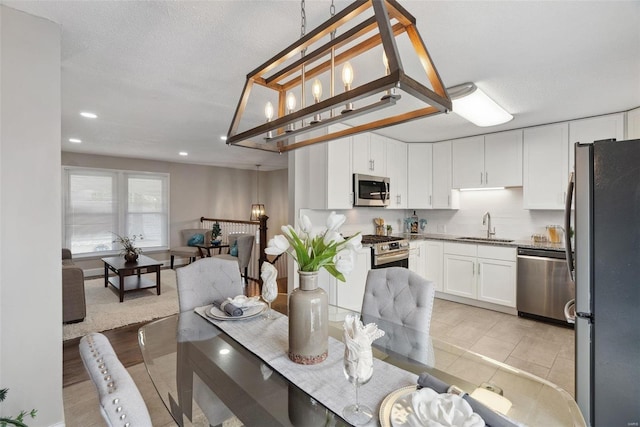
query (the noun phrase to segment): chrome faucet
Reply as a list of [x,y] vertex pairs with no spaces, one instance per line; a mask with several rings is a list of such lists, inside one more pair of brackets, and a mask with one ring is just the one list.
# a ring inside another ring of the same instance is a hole
[[487,225],[487,238],[489,239],[496,234],[495,231],[495,227],[492,231],[491,222],[491,216],[489,212],[488,211],[484,213],[483,218],[483,225]]

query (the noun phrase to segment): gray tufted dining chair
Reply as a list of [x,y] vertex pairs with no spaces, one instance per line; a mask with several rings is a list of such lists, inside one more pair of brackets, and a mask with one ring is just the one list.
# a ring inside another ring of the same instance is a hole
[[80,355],[86,369],[98,392],[100,411],[108,426],[128,427],[133,426],[152,426],[150,415],[143,399],[135,383],[128,372],[118,358],[107,337],[99,333],[92,333],[81,338],[79,346]]
[[386,349],[393,349],[393,352],[428,365],[434,367],[435,359],[429,332],[435,292],[435,287],[433,283],[406,268],[396,267],[370,270],[367,277],[361,313],[363,322],[368,323],[373,322],[377,323],[379,328],[385,331],[385,336],[374,342],[374,346]]

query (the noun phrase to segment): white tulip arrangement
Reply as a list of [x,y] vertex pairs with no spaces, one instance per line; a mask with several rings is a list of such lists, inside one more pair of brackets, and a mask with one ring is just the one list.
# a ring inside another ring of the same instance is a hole
[[281,226],[282,233],[269,240],[265,253],[269,255],[279,255],[286,252],[297,262],[300,271],[313,272],[324,268],[332,275],[341,281],[345,281],[344,275],[349,273],[353,270],[354,260],[354,252],[362,247],[361,241],[363,237],[358,233],[345,240],[338,230],[346,220],[345,216],[331,212],[327,219],[327,229],[316,235],[312,235],[312,224],[307,215],[300,215],[300,223],[301,229],[297,231],[290,225]]

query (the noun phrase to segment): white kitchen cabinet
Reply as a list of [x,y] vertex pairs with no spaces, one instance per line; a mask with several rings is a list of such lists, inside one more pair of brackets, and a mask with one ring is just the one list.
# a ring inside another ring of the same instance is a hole
[[408,144],[407,175],[407,184],[408,202],[407,207],[413,209],[430,209],[432,206],[432,148],[433,144],[423,143],[412,143]]
[[464,138],[452,141],[452,182],[453,188],[478,188],[483,186],[484,180],[484,136],[474,136],[476,137]]
[[524,129],[523,141],[524,145],[523,156],[523,209],[564,209],[569,170],[568,163],[568,123],[557,123],[559,124],[548,125]]
[[351,136],[318,144],[314,144],[303,149],[308,151],[308,158],[307,169],[309,177],[307,183],[308,187],[304,194],[309,198],[306,208],[315,209],[351,209],[353,205],[353,197],[351,163]]
[[358,312],[361,311],[367,275],[371,267],[371,248],[365,247],[355,253],[354,268],[350,274],[345,276],[346,282],[341,282],[331,276],[332,280],[336,282],[337,305],[344,308]]
[[390,203],[387,209],[406,209],[408,200],[407,165],[407,145],[403,142],[389,139],[386,143],[386,175],[390,180]]
[[373,133],[364,133],[353,136],[352,147],[352,165],[353,173],[357,173],[378,176],[386,176],[386,165],[385,158],[387,138],[381,136]]
[[452,143],[451,140],[432,144],[432,163],[433,167],[432,172],[432,209],[458,209],[459,205],[459,194],[457,190],[453,190],[452,183]]
[[599,140],[614,138],[619,141],[624,140],[624,113],[613,114],[577,120],[569,122],[569,172],[574,170],[575,143],[579,142],[584,144],[593,142]]
[[636,108],[627,112],[627,117],[626,134],[625,139],[640,139],[640,108]]
[[426,241],[422,240],[414,240],[410,242],[409,260],[409,270],[425,278],[426,274]]
[[516,130],[454,140],[452,144],[452,188],[514,187],[522,186],[522,130]]
[[522,186],[522,166],[523,134],[522,130],[515,130],[513,131],[502,132],[485,135],[485,172],[484,187],[518,187]]
[[516,248],[502,247],[490,245],[483,245],[465,244],[444,242],[444,286],[443,291],[450,294],[515,308],[516,282]]
[[426,259],[424,260],[425,276],[426,279],[434,282],[436,291],[443,291],[443,241],[424,240],[423,245],[424,250],[421,249],[420,254],[424,253]]

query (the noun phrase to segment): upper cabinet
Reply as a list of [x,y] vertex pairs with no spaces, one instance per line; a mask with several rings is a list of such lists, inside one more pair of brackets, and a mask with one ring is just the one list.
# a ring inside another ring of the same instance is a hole
[[432,149],[433,144],[425,143],[412,143],[408,144],[407,177],[408,207],[412,209],[428,209],[432,208]]
[[407,145],[403,142],[390,139],[386,141],[386,174],[390,179],[390,203],[388,208],[393,209],[406,209],[408,197],[407,193],[408,189],[407,182]]
[[555,124],[524,129],[523,176],[523,208],[528,209],[564,209],[569,170],[568,165],[568,133],[569,127],[567,123]]
[[458,209],[459,203],[458,191],[453,190],[452,181],[452,144],[451,140],[432,144],[433,163],[432,176],[433,198],[431,207],[434,209]]
[[640,139],[640,108],[636,108],[627,112],[627,130],[626,139]]
[[386,138],[373,133],[364,133],[353,136],[352,149],[352,165],[353,173],[357,173],[378,176],[386,176],[386,163],[385,159],[386,147]]
[[619,141],[624,140],[624,113],[617,113],[608,115],[589,118],[569,122],[569,171],[574,170],[575,142],[586,143],[593,143],[594,141],[614,138]]
[[306,208],[313,209],[351,209],[353,205],[353,197],[351,165],[351,137],[347,137],[322,143],[311,145],[300,150],[301,154],[295,158],[304,162],[302,167],[308,176],[306,183],[306,188],[303,194],[307,199]]
[[522,130],[511,131],[454,140],[452,144],[452,188],[511,187],[522,186]]

